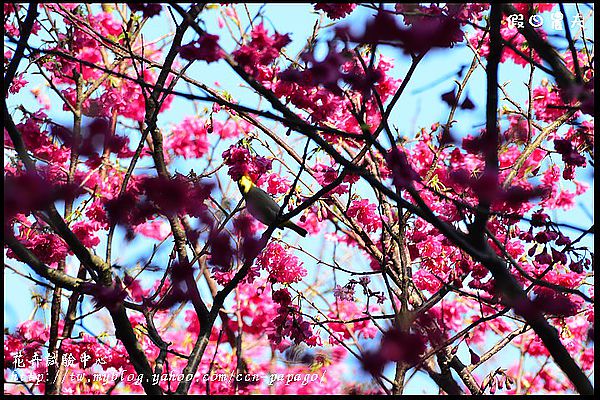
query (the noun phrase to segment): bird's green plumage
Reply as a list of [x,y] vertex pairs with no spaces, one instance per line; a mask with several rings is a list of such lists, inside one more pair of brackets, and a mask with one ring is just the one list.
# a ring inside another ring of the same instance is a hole
[[[246,202],[247,209],[252,216],[261,222],[266,225],[271,225],[276,219],[279,213],[280,207],[270,195],[255,185],[253,183],[248,177],[244,176],[238,181],[238,186]],[[290,228],[302,236],[306,236],[307,231],[299,226],[288,220],[277,226],[282,229],[283,227]]]

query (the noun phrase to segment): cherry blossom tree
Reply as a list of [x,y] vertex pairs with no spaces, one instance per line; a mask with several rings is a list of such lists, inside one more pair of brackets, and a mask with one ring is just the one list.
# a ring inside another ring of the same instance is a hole
[[[226,4],[4,4],[4,220],[5,276],[33,293],[31,301],[20,287],[6,286],[5,304],[34,307],[30,317],[4,329],[4,392],[8,394],[255,394],[400,394],[410,392],[410,382],[421,378],[423,392],[453,394],[593,393],[593,223],[579,217],[594,207],[584,200],[594,176],[594,42],[586,27],[594,6],[551,4],[315,4],[304,7],[316,22],[300,38],[275,29],[266,5]],[[427,101],[444,116],[421,128],[396,117],[414,91],[439,78],[450,90]],[[282,205],[277,222],[266,227],[250,215],[235,182],[245,175]],[[468,57],[458,72],[450,65],[435,65],[439,75],[425,82],[415,78],[434,55],[452,54],[460,48]],[[306,238],[276,227],[290,218],[309,232]],[[555,32],[527,21],[540,14],[559,27]],[[484,88],[481,100],[469,94],[472,87]],[[462,122],[471,114],[479,118],[480,126]],[[237,82],[235,92],[223,88],[225,82]],[[509,68],[520,72],[508,78],[502,73]]]

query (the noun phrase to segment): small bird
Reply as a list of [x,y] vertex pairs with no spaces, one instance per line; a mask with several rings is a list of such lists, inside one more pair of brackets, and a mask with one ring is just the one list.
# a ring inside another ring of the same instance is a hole
[[[261,222],[266,225],[271,225],[276,219],[280,210],[280,206],[272,199],[270,195],[255,185],[247,175],[243,175],[238,182],[238,186],[246,202],[247,209],[252,216]],[[297,225],[288,219],[277,227],[281,229],[286,228],[294,230],[295,232],[304,237],[309,233],[303,228]]]

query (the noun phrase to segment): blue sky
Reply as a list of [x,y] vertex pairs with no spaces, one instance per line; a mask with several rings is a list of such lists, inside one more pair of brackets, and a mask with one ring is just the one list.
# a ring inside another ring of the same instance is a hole
[[[455,49],[448,51],[433,51],[422,61],[390,119],[393,125],[397,125],[403,135],[411,137],[422,127],[428,128],[432,123],[447,120],[449,109],[440,100],[440,95],[454,88],[453,79],[444,79],[472,61],[472,52],[463,45],[457,45]],[[314,24],[319,18],[319,14],[314,12],[310,4],[268,4],[263,7],[265,26],[272,32],[274,27],[279,33],[289,33],[293,42],[285,48],[288,54],[295,55],[303,45]],[[197,62],[188,69],[188,75],[209,85],[218,81],[221,88],[228,91],[243,105],[256,106],[258,98],[247,88],[241,86],[242,80],[222,61],[208,65],[203,62]],[[474,111],[458,111],[455,117],[458,123],[456,132],[459,136],[476,133],[485,123],[484,107],[485,103],[485,75],[480,67],[469,82],[467,93],[477,107]],[[19,290],[16,294],[14,288],[27,288],[29,283],[11,272],[5,272],[5,327],[13,328],[15,324],[28,318],[32,310],[29,290]],[[114,242],[116,263],[131,267],[142,255],[147,254],[154,242],[139,237],[127,245],[123,239],[123,232],[117,232]],[[500,65],[500,81],[509,81],[507,88],[517,101],[523,104],[527,101],[527,91],[523,84],[527,79],[528,69],[509,62]],[[586,228],[592,223],[593,207],[593,186],[580,200],[588,212],[579,207],[567,212],[555,211],[554,220],[568,222]],[[159,125],[167,131],[169,126],[178,123],[186,116],[195,114],[194,106],[189,100],[175,99],[169,110],[160,116]],[[215,9],[206,13],[206,30],[221,37],[220,43],[226,50],[233,50],[234,44],[225,28],[218,29]],[[403,78],[411,60],[395,48],[379,48],[382,53],[395,60],[394,77]],[[164,21],[168,13],[163,12],[161,16],[149,21],[144,28],[145,40],[149,42],[163,34],[169,25],[158,21]],[[329,260],[333,245],[326,244],[323,250],[319,241],[296,241],[292,233],[285,236],[293,243],[298,243],[314,255],[324,250],[323,257]],[[186,173],[193,168],[197,173],[205,166],[202,161],[177,160],[170,171]],[[9,107],[22,103],[30,110],[35,110],[37,106],[34,97],[25,91],[18,95],[9,97]],[[418,393],[424,389],[432,389],[431,380],[418,373],[407,388],[407,393]],[[363,26],[365,18],[373,12],[360,7],[343,22],[352,26]],[[317,270],[315,261],[300,255],[309,273],[307,281],[312,281],[326,270]],[[59,121],[68,121],[72,118],[53,101],[53,109],[49,116]],[[156,256],[157,263],[167,262],[169,245]],[[355,257],[354,269],[368,268],[368,262]],[[232,142],[220,143],[215,154],[221,154]],[[247,6],[252,16],[262,6],[258,4],[251,4]],[[349,278],[343,274],[336,274],[337,282],[343,285]],[[242,8],[238,7],[238,14],[244,24],[248,21]],[[545,74],[537,72],[534,76],[534,82],[538,84]],[[575,13],[574,5],[566,4],[567,15]],[[593,37],[593,22],[586,26],[588,36]],[[282,133],[282,129],[268,120],[267,125]],[[461,356],[468,361],[468,354],[465,348],[461,348]],[[327,39],[332,35],[326,29],[320,38]],[[105,243],[98,248],[98,253],[104,255]],[[590,237],[583,242],[594,248]],[[545,13],[547,27],[550,23],[549,13]],[[137,143],[137,136],[132,134],[131,143]],[[188,40],[195,39],[195,34],[189,33]],[[180,84],[178,89],[186,91],[186,86]],[[198,104],[200,109],[211,104]],[[593,176],[586,181],[593,185]],[[11,265],[17,264],[14,260],[8,260]],[[325,17],[324,23],[332,22]],[[260,107],[266,107],[263,100]],[[589,11],[582,7],[584,14]]]

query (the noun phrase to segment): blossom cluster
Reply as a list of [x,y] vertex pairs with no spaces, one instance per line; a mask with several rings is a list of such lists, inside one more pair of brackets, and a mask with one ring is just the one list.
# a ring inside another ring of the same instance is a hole
[[[272,385],[263,382],[212,381],[195,375],[189,392],[214,394],[378,392],[350,382],[356,374],[343,359],[346,353],[356,355],[363,369],[377,377],[391,361],[421,369],[423,355],[445,346],[452,352],[465,345],[475,366],[496,336],[503,337],[522,327],[520,319],[539,312],[556,328],[561,342],[585,373],[593,370],[594,354],[588,338],[593,335],[593,250],[582,243],[588,234],[556,222],[555,211],[573,211],[589,188],[584,176],[594,164],[593,64],[587,50],[559,51],[566,70],[578,75],[569,87],[532,78],[526,103],[503,97],[497,133],[470,126],[459,138],[461,112],[481,113],[480,100],[454,88],[435,98],[456,116],[446,124],[437,122],[412,132],[385,110],[390,101],[404,101],[412,71],[380,53],[383,46],[392,46],[416,68],[423,55],[458,48],[465,38],[481,59],[490,54],[489,33],[475,26],[487,21],[488,4],[397,4],[375,10],[360,31],[341,21],[327,35],[309,40],[296,59],[289,54],[291,35],[273,30],[266,17],[252,22],[244,33],[235,5],[205,6],[207,19],[216,11],[220,34],[206,33],[173,48],[149,41],[135,29],[166,17],[160,4],[130,4],[126,7],[49,4],[33,5],[45,16],[32,24],[30,46],[41,45],[40,51],[27,51],[6,91],[8,111],[16,126],[5,126],[5,236],[13,238],[54,274],[77,275],[74,253],[103,256],[113,232],[124,233],[123,249],[139,234],[153,241],[141,259],[121,265],[123,254],[113,254],[108,282],[99,283],[82,267],[80,292],[56,291],[56,299],[68,296],[83,316],[69,334],[70,315],[47,324],[38,317],[42,306],[27,320],[4,332],[5,393],[45,392],[45,379],[33,386],[18,383],[14,376],[37,376],[63,356],[68,367],[89,381],[63,381],[61,394],[143,393],[145,388],[130,382],[94,382],[93,373],[137,373],[120,332],[93,335],[92,318],[108,321],[125,306],[134,337],[153,370],[163,367],[176,374],[183,372],[200,334],[208,335],[198,369],[213,374],[283,374],[322,373],[324,378],[307,386],[298,381]],[[292,209],[324,186],[328,192],[304,210],[297,224],[324,241],[320,258],[311,253],[317,243],[290,244],[274,238],[261,250],[258,221],[233,207],[227,187],[245,175],[274,197],[295,190],[288,207]],[[157,83],[172,89],[182,79],[192,82],[185,69],[222,60],[277,112],[251,109],[224,90],[206,90],[209,106],[162,126],[179,90],[152,92]],[[456,236],[474,242],[481,204],[490,206],[482,245],[501,258],[528,298],[509,318],[500,312],[506,299],[490,270],[456,245]],[[509,363],[489,379],[487,390],[517,393],[515,386],[534,392],[572,391],[571,383],[555,379],[559,372],[554,365],[534,371]],[[518,30],[503,21],[499,32],[506,43],[500,60],[534,70],[543,59]],[[330,147],[309,152],[297,181],[284,150],[293,153],[297,132],[320,136]],[[524,357],[543,360],[552,355],[533,330],[524,330],[512,342]],[[5,4],[5,40],[15,43],[22,34],[25,4]],[[231,282],[237,284],[211,318],[201,318],[195,283],[208,288],[209,306]],[[333,20],[359,16],[357,4],[318,3],[311,7]],[[276,147],[261,137],[274,115],[287,146]],[[200,174],[215,183],[178,173],[180,162],[208,166]],[[514,4],[524,15],[553,11],[554,3]],[[233,49],[227,51],[223,28],[232,20],[240,30]],[[385,196],[391,192],[422,210],[423,219]],[[347,167],[322,154],[333,150],[354,163]],[[360,175],[379,180],[388,191],[372,190]],[[50,338],[59,335],[60,352],[47,354]],[[267,157],[251,147],[260,140],[274,157]],[[4,54],[6,68],[19,53],[9,49]],[[39,353],[48,360],[29,366],[21,358],[36,359]],[[163,380],[160,389],[172,394],[175,383]],[[38,111],[19,100],[29,92]],[[58,227],[51,211],[57,208],[65,215]],[[171,72],[157,68],[175,55]],[[34,88],[35,69],[47,84]],[[7,259],[20,259],[15,250],[7,245]],[[543,41],[549,35],[541,28],[535,30]],[[180,61],[204,61],[181,68]],[[417,312],[428,299],[440,299]],[[477,382],[486,379],[473,369]]]

